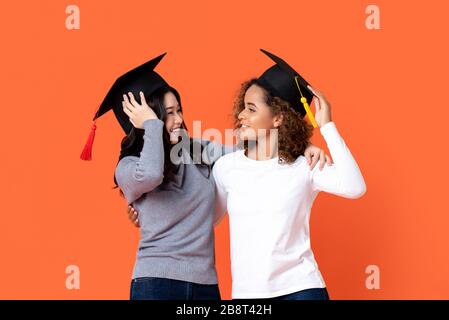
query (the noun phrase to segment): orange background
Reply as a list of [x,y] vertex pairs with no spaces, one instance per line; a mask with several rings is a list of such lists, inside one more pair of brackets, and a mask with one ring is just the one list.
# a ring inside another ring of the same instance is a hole
[[[212,1],[201,0],[183,1],[10,1],[2,4],[0,27],[2,44],[1,77],[3,118],[2,131],[1,178],[2,212],[0,236],[0,299],[127,299],[139,234],[127,219],[124,200],[111,188],[122,133],[111,111],[99,121],[92,162],[80,161],[79,156],[90,129],[92,115],[117,76],[163,52],[169,52],[156,70],[181,92],[187,125],[192,129],[192,120],[202,120],[202,128],[230,129],[232,101],[241,82],[262,72],[273,64],[258,49],[262,47],[283,57],[327,97],[332,105],[333,120],[358,162],[367,184],[367,192],[363,198],[351,201],[321,192],[314,206],[311,222],[313,248],[332,299],[356,299],[449,298],[448,213],[446,186],[448,177],[446,144],[448,108],[446,94],[449,50],[447,46],[449,5],[447,1]],[[229,261],[228,224],[227,220],[216,229],[217,266],[222,297],[229,300],[231,284]],[[65,26],[65,7],[72,4],[80,7],[81,29],[68,31]],[[365,7],[374,3],[380,7],[381,30],[367,30]],[[66,267],[72,264],[80,266],[80,290],[65,289]],[[380,290],[367,290],[365,268],[372,263],[380,268]],[[324,141],[316,128],[313,143],[325,148]]]

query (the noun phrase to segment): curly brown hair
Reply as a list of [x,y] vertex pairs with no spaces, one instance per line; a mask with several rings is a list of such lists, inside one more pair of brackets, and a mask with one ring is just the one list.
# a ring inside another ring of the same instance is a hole
[[[238,117],[241,111],[245,108],[244,99],[246,92],[252,85],[256,85],[263,89],[265,96],[265,103],[269,106],[273,116],[282,115],[283,119],[281,124],[278,129],[278,154],[280,163],[287,164],[294,162],[299,156],[303,155],[310,142],[313,132],[313,126],[304,120],[300,113],[294,110],[289,103],[278,97],[273,96],[255,77],[243,83],[235,100],[233,110],[234,126],[236,129],[241,125]],[[248,147],[246,143],[244,146],[246,152]]]

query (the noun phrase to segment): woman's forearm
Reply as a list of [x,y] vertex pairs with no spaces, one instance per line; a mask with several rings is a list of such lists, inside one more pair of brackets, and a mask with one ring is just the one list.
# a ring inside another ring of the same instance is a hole
[[120,187],[129,203],[133,202],[144,194],[151,191],[161,184],[163,180],[164,162],[164,150],[162,138],[162,131],[164,128],[164,123],[158,119],[144,121],[144,126],[145,132],[143,137],[144,141],[143,147],[139,157],[131,156],[125,157],[121,159],[116,168],[116,179],[119,187]]
[[327,192],[348,198],[360,198],[366,191],[366,185],[358,165],[344,141],[338,132],[334,122],[329,122],[319,128],[326,142],[334,162],[334,166],[326,167],[321,171],[315,169],[312,173],[312,182],[315,189]]

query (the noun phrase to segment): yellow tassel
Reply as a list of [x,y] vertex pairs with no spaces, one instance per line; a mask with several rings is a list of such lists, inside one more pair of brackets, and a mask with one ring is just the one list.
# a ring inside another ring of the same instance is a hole
[[312,112],[311,111],[307,102],[307,100],[303,95],[300,88],[298,81],[298,75],[297,77],[296,75],[295,80],[296,83],[301,96],[301,99],[300,99],[303,105],[307,115],[313,126],[315,129],[317,126],[317,124]]

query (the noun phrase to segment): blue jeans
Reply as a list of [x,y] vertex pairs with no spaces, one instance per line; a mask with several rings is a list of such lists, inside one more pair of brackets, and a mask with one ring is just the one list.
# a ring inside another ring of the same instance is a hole
[[133,300],[221,300],[218,284],[210,285],[199,284],[190,282],[164,278],[148,277],[136,278],[131,281],[130,299]]
[[273,300],[330,300],[328,293],[326,288],[311,288],[313,289],[308,289],[299,291],[289,294],[272,298],[270,299]]

